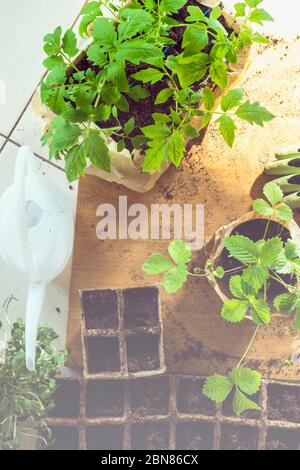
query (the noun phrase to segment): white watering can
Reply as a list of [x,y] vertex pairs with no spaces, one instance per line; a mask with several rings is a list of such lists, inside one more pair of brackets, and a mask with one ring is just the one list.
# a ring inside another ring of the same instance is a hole
[[68,261],[72,251],[74,231],[73,215],[65,196],[60,189],[53,184],[38,171],[36,158],[29,147],[23,146],[18,152],[15,170],[15,178],[13,183],[3,194],[0,200],[0,256],[5,264],[14,270],[27,276],[29,285],[29,289],[26,310],[25,329],[26,365],[29,370],[35,370],[36,342],[39,318],[43,307],[47,283],[54,279],[62,272]]

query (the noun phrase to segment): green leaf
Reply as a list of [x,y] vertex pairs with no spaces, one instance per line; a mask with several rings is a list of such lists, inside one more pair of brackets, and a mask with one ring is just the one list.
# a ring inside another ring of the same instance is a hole
[[296,294],[288,293],[283,293],[285,294],[278,295],[274,300],[274,307],[275,307],[277,311],[281,312],[281,313],[290,315],[297,306],[299,302],[299,298]]
[[256,299],[251,302],[251,306],[252,318],[254,322],[257,326],[264,326],[270,323],[271,319],[271,315],[269,307],[263,299]]
[[67,121],[74,123],[80,123],[84,122],[88,119],[88,115],[84,111],[77,109],[72,108],[70,109],[69,109],[63,113],[62,112],[62,117]]
[[225,377],[217,374],[209,377],[206,381],[203,388],[203,394],[208,398],[214,401],[218,404],[223,403],[227,398],[232,390],[233,386],[231,382]]
[[196,54],[203,50],[207,46],[209,41],[207,28],[203,24],[203,28],[199,25],[192,25],[187,27],[184,34],[183,39],[182,46],[185,50],[185,55],[191,55]]
[[78,179],[78,176],[84,176],[87,163],[86,158],[82,152],[81,146],[77,145],[70,150],[65,157],[65,170],[68,181],[72,182]]
[[159,8],[162,12],[169,13],[177,13],[187,2],[187,0],[161,0],[160,3]]
[[55,33],[50,33],[45,36],[44,39],[45,44],[44,45],[44,49],[45,53],[49,56],[53,56],[57,55],[60,51],[61,41],[62,29],[61,27],[57,27],[54,32]]
[[212,110],[214,106],[216,101],[215,96],[211,89],[207,87],[206,87],[203,92],[203,102],[206,110],[210,111]]
[[186,57],[182,54],[176,56],[169,56],[167,60],[167,65],[173,72],[177,74],[182,88],[186,88],[195,83],[201,80],[205,75],[207,73],[209,61],[209,57],[207,54],[199,52],[201,53]]
[[107,105],[101,104],[95,109],[95,117],[97,121],[106,121],[110,118],[111,114],[111,107]]
[[274,210],[274,214],[277,218],[279,220],[285,222],[292,220],[293,216],[293,212],[291,208],[284,203],[283,202],[280,206],[275,209]]
[[264,186],[263,191],[263,192],[265,196],[272,206],[274,206],[283,200],[283,193],[280,187],[274,182],[269,182]]
[[88,136],[84,140],[82,144],[82,151],[86,158],[89,158],[92,163],[99,168],[107,172],[111,172],[111,162],[108,148],[103,138],[99,134],[98,130],[90,130]]
[[237,3],[234,6],[236,14],[234,15],[237,17],[245,17],[246,15],[246,4],[241,2]]
[[184,133],[190,138],[194,138],[198,137],[199,134],[197,130],[193,127],[187,124],[188,125],[184,125],[183,128]]
[[241,102],[244,96],[244,93],[242,89],[235,89],[230,91],[225,95],[223,95],[221,102],[221,107],[224,112],[228,112],[227,111],[237,107]]
[[276,265],[276,271],[281,274],[293,274],[300,270],[300,251],[296,243],[289,239],[286,243],[284,250],[282,250],[278,257]]
[[132,75],[133,78],[137,80],[141,81],[144,83],[149,83],[154,84],[161,80],[164,76],[164,72],[162,72],[156,69],[151,68],[147,68],[149,69],[142,70]]
[[75,33],[71,29],[67,30],[63,38],[62,43],[64,52],[70,57],[74,57],[77,53],[78,55],[79,50],[77,47],[77,41]]
[[133,130],[134,130],[135,126],[135,118],[133,117],[131,118],[130,118],[124,126],[124,131],[126,135],[130,135]]
[[269,276],[269,273],[267,269],[261,264],[255,264],[250,266],[245,270],[243,274],[243,278],[249,285],[253,286],[254,290],[257,292],[261,289],[267,280]]
[[186,264],[190,262],[192,255],[191,249],[190,248],[187,244],[180,240],[174,240],[169,246],[168,250],[171,257],[177,265],[178,264]]
[[81,134],[81,130],[79,126],[77,125],[71,125],[67,123],[64,123],[64,124],[57,128],[52,141],[52,144],[56,149],[61,150],[67,149],[75,143],[75,142]]
[[132,40],[120,44],[116,53],[116,59],[119,61],[126,61],[131,62],[136,65],[138,65],[142,62],[151,63],[153,59],[161,59],[163,56],[161,49],[153,44],[142,39],[132,39]]
[[202,11],[199,6],[188,6],[187,10],[190,16],[189,15],[186,19],[187,22],[195,22],[199,21],[202,22],[207,23],[207,18]]
[[251,12],[249,18],[250,22],[256,23],[260,25],[263,25],[264,21],[274,21],[273,17],[269,14],[266,10],[257,8]]
[[173,268],[164,275],[163,284],[165,291],[170,294],[177,292],[183,285],[187,280],[187,278],[188,274],[185,266],[179,265],[178,266]]
[[269,44],[270,42],[270,40],[268,38],[257,32],[255,32],[251,37],[252,42],[260,44]]
[[241,322],[244,318],[248,310],[249,306],[249,301],[245,300],[232,299],[232,300],[225,301],[222,310],[221,315],[223,319],[231,323],[237,323]]
[[225,141],[228,144],[232,149],[235,138],[235,131],[237,128],[233,120],[230,116],[226,115],[222,115],[221,117],[216,120],[219,124],[219,130]]
[[87,55],[88,59],[96,65],[103,66],[106,64],[106,55],[101,46],[97,43],[93,43],[88,49],[87,51]]
[[156,105],[164,103],[172,96],[173,96],[175,92],[174,90],[170,88],[167,88],[160,91],[157,96],[154,104]]
[[295,317],[295,327],[297,331],[300,331],[300,307],[298,303],[296,314]]
[[248,368],[239,367],[232,370],[229,377],[233,384],[237,385],[241,390],[243,392],[251,396],[257,393],[261,386],[261,376],[258,372]]
[[228,237],[224,240],[224,245],[232,256],[244,264],[252,264],[257,262],[258,258],[258,254],[257,249],[254,242],[248,238],[241,235],[236,235]]
[[245,295],[242,284],[242,280],[241,276],[235,275],[236,276],[231,276],[229,283],[230,292],[231,292],[233,296],[239,299],[245,299]]
[[100,13],[100,3],[97,1],[92,1],[87,4],[81,9],[80,14],[83,15],[94,13]]
[[159,113],[154,113],[153,112],[152,117],[155,122],[155,124],[169,123],[171,120],[171,119],[167,114]]
[[173,268],[174,267],[173,263],[161,254],[159,253],[155,253],[157,254],[154,254],[143,264],[142,268],[145,273],[149,275],[155,275],[169,270]]
[[261,106],[259,102],[251,103],[247,101],[237,109],[236,114],[240,119],[244,120],[253,125],[254,123],[262,127],[264,126],[264,123],[273,120],[275,116],[271,113],[265,108]]
[[170,137],[168,143],[168,156],[172,163],[177,167],[179,166],[183,159],[185,154],[185,141],[183,136],[179,130],[175,130]]
[[115,43],[117,39],[117,35],[114,24],[111,19],[105,18],[100,18],[95,21],[93,28],[93,37],[96,43],[97,43],[102,47],[104,51],[109,52],[115,49]]
[[144,99],[145,99],[150,96],[150,94],[148,90],[139,85],[137,85],[130,88],[127,93],[130,98],[137,102],[138,101]]
[[252,205],[253,209],[259,214],[268,217],[272,216],[274,212],[273,208],[264,200],[262,199],[258,199],[254,201]]
[[269,268],[274,266],[281,251],[282,247],[282,240],[278,237],[274,237],[266,241],[262,247],[260,254],[260,259],[264,266]]
[[228,83],[228,79],[227,66],[224,62],[220,61],[214,61],[210,67],[210,75],[213,82],[217,84],[220,88],[224,89],[227,87]]
[[158,141],[167,137],[170,135],[171,131],[167,125],[165,124],[161,124],[157,125],[152,125],[144,127],[141,129],[145,136],[149,138],[150,139],[154,139]]
[[118,29],[119,34],[122,39],[132,38],[138,34],[148,30],[154,22],[154,19],[150,13],[146,11],[141,9],[130,8],[126,8],[122,10],[120,14],[122,21]]
[[247,398],[241,391],[237,389],[234,396],[233,403],[233,409],[236,415],[239,416],[245,411],[248,410],[255,410],[259,411],[261,409],[260,406],[253,401]]
[[264,1],[262,0],[245,0],[246,5],[251,8],[255,8],[256,7],[261,3]]

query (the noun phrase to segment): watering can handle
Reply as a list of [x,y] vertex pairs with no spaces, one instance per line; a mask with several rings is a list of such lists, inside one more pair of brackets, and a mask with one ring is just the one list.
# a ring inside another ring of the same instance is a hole
[[36,349],[36,343],[38,328],[39,319],[43,306],[45,296],[46,288],[46,284],[41,282],[30,285],[28,294],[26,310],[25,331],[25,341],[26,361],[26,365],[27,369],[31,371],[35,369]]

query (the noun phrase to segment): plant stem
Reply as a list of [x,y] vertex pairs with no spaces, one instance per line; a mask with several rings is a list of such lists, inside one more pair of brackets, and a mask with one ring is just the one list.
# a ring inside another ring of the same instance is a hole
[[237,366],[238,369],[241,366],[249,352],[255,340],[257,335],[260,328],[260,327],[257,326],[255,331],[251,339],[249,344],[246,349],[242,357],[238,363]]
[[245,267],[243,266],[239,266],[241,267],[237,267],[229,270],[224,271],[225,274],[227,274],[237,271],[239,271]]
[[271,220],[269,219],[266,225],[266,226],[263,238],[265,241],[268,232]]

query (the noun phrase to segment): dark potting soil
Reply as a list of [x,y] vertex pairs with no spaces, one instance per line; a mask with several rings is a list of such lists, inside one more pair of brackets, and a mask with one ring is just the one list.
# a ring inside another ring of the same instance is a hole
[[138,424],[132,424],[132,450],[169,450],[170,427],[169,423],[150,423]]
[[86,343],[88,362],[88,369],[90,373],[115,372],[120,371],[120,354],[119,341],[117,337],[104,337],[89,337],[85,339]]
[[111,290],[96,290],[94,291],[86,291],[82,292],[81,300],[85,325],[86,329],[114,329],[118,328],[118,297],[116,292]]
[[[125,93],[129,106],[129,113],[118,111],[118,117],[120,122],[123,127],[131,117],[135,117],[135,128],[131,134],[131,138],[141,134],[140,128],[153,124],[152,113],[160,113],[169,114],[171,108],[174,108],[174,101],[172,97],[165,103],[158,105],[154,104],[155,98],[159,92],[168,86],[168,79],[165,78],[155,84],[138,82],[130,77],[140,70],[146,69],[150,66],[146,64],[135,65],[127,62],[126,71],[130,86],[139,84],[150,93],[150,96],[137,102],[132,99]],[[166,47],[165,52],[165,56],[176,55],[182,51],[181,44],[184,32],[184,28],[177,27],[170,32],[170,37],[177,43],[172,46]],[[189,6],[199,6],[206,15],[212,10],[201,4],[196,0],[188,0],[187,4],[177,14],[173,16],[178,22],[183,22],[189,14],[187,10]],[[86,55],[80,58],[76,65],[79,70],[87,70],[89,67],[99,74],[100,69],[89,61]],[[107,121],[103,122],[96,122],[100,128],[107,128],[119,126],[116,119],[112,117]],[[125,142],[128,150],[133,151],[133,146],[130,140],[126,138]],[[208,52],[212,49],[213,44],[210,36],[210,42],[206,49],[201,52]],[[204,138],[205,130],[203,130],[198,137],[198,144]],[[225,19],[220,17],[220,22],[226,27]],[[201,84],[195,86],[195,90],[201,89]],[[122,139],[114,137],[117,142]],[[230,34],[232,30],[226,28]]]
[[274,384],[268,384],[268,419],[272,420],[283,421],[287,421],[296,423],[300,423],[300,397],[299,388],[295,386],[290,385]]
[[300,429],[295,429],[277,428],[269,428],[267,432],[267,436],[266,449],[269,450],[300,450]]
[[214,424],[212,423],[201,421],[203,422],[196,422],[178,423],[176,427],[176,449],[185,450],[212,450],[214,442]]
[[78,418],[80,411],[80,381],[74,381],[58,380],[58,388],[55,393],[54,398],[55,407],[50,414],[51,417],[66,418],[71,418],[75,419]]
[[[270,222],[266,235],[265,233],[267,221],[266,219],[256,219],[244,223],[235,228],[230,235],[242,235],[249,238],[255,242],[264,238],[264,234],[266,240],[278,236],[285,242],[291,238],[290,232],[280,224],[272,221]],[[228,251],[224,249],[220,258],[220,263],[226,271],[237,268],[242,264],[234,258],[230,257]],[[284,286],[272,279],[268,281],[267,289],[268,287],[268,295],[270,299],[274,299],[276,296],[285,292]],[[236,272],[225,275],[224,279],[219,282],[225,293],[229,293],[228,283],[232,274],[242,274],[241,270]],[[295,278],[288,275],[281,275],[283,280],[288,283],[295,284]]]
[[160,368],[160,335],[148,334],[137,336],[128,336],[126,340],[127,349],[128,365],[128,372],[135,373],[141,371],[148,371],[155,370]]
[[221,425],[221,429],[220,450],[257,450],[258,444],[259,432],[258,428],[252,427],[253,426],[229,424],[227,423]]
[[126,289],[123,294],[124,300],[124,324],[125,328],[134,329],[142,327],[154,327],[159,326],[160,321],[159,316],[159,290],[155,287],[146,287],[144,288],[138,288]]
[[131,400],[131,407],[132,413],[140,417],[141,416],[169,415],[170,388],[169,379],[170,378],[162,376],[163,377],[139,378],[130,382]]
[[124,426],[116,424],[110,425],[87,426],[86,434],[86,442],[87,450],[119,450],[123,449]]
[[177,409],[179,413],[184,414],[199,414],[211,416],[214,416],[216,412],[216,406],[214,402],[205,397],[205,396],[201,391],[203,387],[205,380],[203,379],[181,378],[178,385],[177,392]]
[[125,389],[124,382],[119,380],[91,380],[87,382],[86,395],[86,414],[88,418],[107,417],[121,417],[124,413]]
[[47,450],[79,450],[79,430],[76,424],[76,427],[66,426],[51,426],[52,436],[52,440],[50,444],[45,448],[42,449]]

